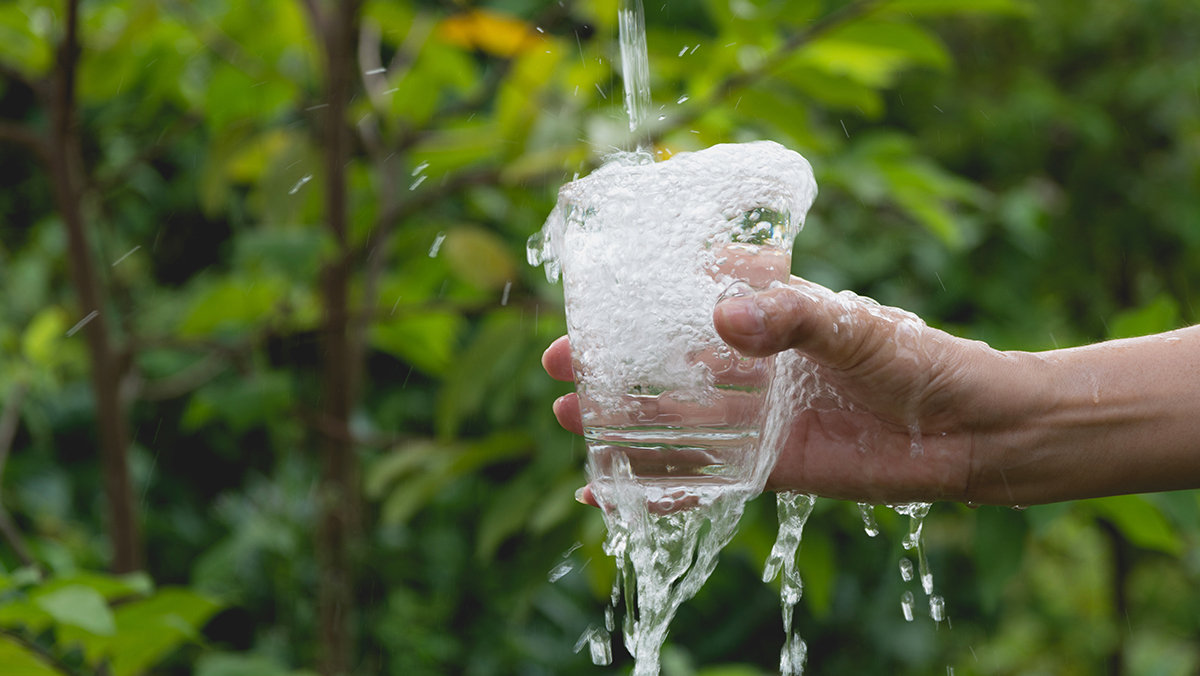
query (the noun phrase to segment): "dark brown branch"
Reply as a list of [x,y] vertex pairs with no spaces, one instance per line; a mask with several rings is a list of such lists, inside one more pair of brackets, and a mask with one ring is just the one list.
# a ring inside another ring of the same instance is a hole
[[44,139],[26,125],[8,121],[0,121],[0,139],[24,146],[34,152],[44,161],[47,157],[47,151]]
[[303,0],[303,3],[308,13],[314,27],[314,34],[323,40],[324,28],[326,21],[323,11],[319,5],[319,0]]
[[135,386],[136,398],[149,401],[159,401],[177,398],[194,391],[206,383],[210,382],[224,371],[227,366],[225,355],[217,353],[212,353],[182,371],[167,377],[151,380],[144,380],[139,377]]
[[120,394],[122,360],[112,346],[101,280],[96,271],[82,204],[84,179],[81,143],[78,135],[74,88],[79,51],[78,36],[78,0],[68,0],[65,37],[59,46],[49,107],[51,119],[47,162],[59,212],[67,232],[69,269],[81,316],[91,318],[83,328],[90,355],[96,421],[101,453],[101,464],[108,510],[108,528],[112,544],[114,573],[137,571],[141,562],[141,538],[128,464],[129,429]]
[[[27,390],[26,382],[18,382],[9,393],[0,416],[0,491],[2,491],[4,470],[20,420],[20,412]],[[0,500],[0,531],[23,565],[34,565],[35,561],[10,514]]]
[[340,676],[352,672],[354,659],[353,619],[356,613],[352,549],[359,538],[358,477],[357,457],[349,434],[349,419],[357,400],[360,364],[352,362],[349,316],[350,265],[346,166],[351,155],[351,135],[346,123],[346,114],[355,77],[355,39],[358,33],[360,0],[343,0],[330,6],[326,15],[314,15],[315,28],[321,37],[325,58],[325,109],[320,141],[324,162],[326,224],[341,253],[323,267],[320,284],[323,306],[322,335],[323,421],[333,428],[322,440],[322,474],[319,494],[318,559],[318,635],[320,647],[320,672],[326,676]]

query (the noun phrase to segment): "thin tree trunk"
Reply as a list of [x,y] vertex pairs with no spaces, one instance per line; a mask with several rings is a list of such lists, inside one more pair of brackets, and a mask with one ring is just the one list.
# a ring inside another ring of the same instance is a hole
[[[18,382],[11,390],[0,413],[0,489],[3,485],[3,473],[19,424],[21,407],[28,389],[26,383]],[[0,532],[23,565],[33,565],[35,561],[19,530],[0,500]]]
[[95,269],[83,208],[83,162],[77,124],[75,89],[76,66],[80,49],[78,34],[78,0],[68,0],[66,11],[66,31],[59,49],[49,104],[51,122],[47,150],[47,158],[59,212],[67,231],[70,272],[80,309],[86,324],[83,328],[90,353],[97,428],[100,444],[102,472],[107,504],[108,530],[111,541],[114,573],[137,571],[141,564],[141,541],[128,465],[129,429],[120,396],[121,366],[111,342],[100,280]]
[[355,608],[352,550],[358,534],[358,510],[357,463],[349,429],[349,418],[357,398],[357,367],[351,349],[349,312],[350,244],[348,240],[346,166],[350,158],[350,140],[345,118],[352,83],[356,80],[354,69],[354,38],[357,34],[359,2],[348,0],[313,8],[314,23],[322,37],[326,60],[326,115],[321,137],[324,160],[326,212],[327,223],[338,244],[338,253],[324,269],[321,281],[324,306],[323,335],[323,415],[329,431],[322,441],[322,481],[318,552],[320,568],[319,618],[321,653],[320,671],[327,676],[337,676],[351,672],[354,657],[352,624]]

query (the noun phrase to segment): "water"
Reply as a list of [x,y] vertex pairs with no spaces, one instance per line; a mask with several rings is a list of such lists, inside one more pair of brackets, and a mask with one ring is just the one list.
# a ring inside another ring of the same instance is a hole
[[540,234],[530,239],[529,262],[544,265],[551,282],[562,275],[577,392],[592,465],[593,491],[603,502],[607,497],[614,460],[623,457],[659,513],[712,501],[712,496],[728,488],[743,490],[761,485],[770,466],[757,450],[774,366],[771,359],[749,359],[733,353],[714,331],[711,312],[723,294],[744,293],[788,279],[791,243],[816,192],[810,169],[803,157],[772,142],[717,146],[655,164],[646,153],[622,153],[589,176],[563,186],[558,203]]
[[781,601],[785,642],[781,651],[780,666],[780,676],[798,676],[802,673],[807,654],[807,646],[797,633],[792,630],[794,610],[802,595],[803,585],[798,571],[796,558],[801,542],[803,529],[815,503],[815,496],[799,493],[781,492],[776,495],[779,524],[778,536],[764,568],[763,582],[771,582],[782,572],[781,585]]
[[[712,325],[712,310],[723,294],[746,292],[788,279],[791,243],[816,193],[810,167],[801,156],[771,142],[717,146],[655,164],[648,153],[621,153],[589,176],[566,185],[542,232],[530,240],[529,262],[544,265],[552,282],[562,275],[576,384],[588,447],[588,471],[593,494],[602,507],[608,531],[605,549],[617,562],[621,584],[614,592],[614,607],[623,597],[626,613],[621,627],[627,649],[635,656],[634,676],[654,676],[670,620],[682,602],[697,592],[716,566],[717,554],[732,537],[746,501],[761,492],[787,421],[763,421],[773,397],[773,360],[742,358],[724,345]],[[790,664],[803,665],[804,642],[790,638],[784,659]]]
[[629,130],[636,134],[651,106],[649,67],[642,0],[620,0],[618,12],[619,38],[625,105],[629,120]]
[[874,514],[874,506],[868,503],[860,502],[858,506],[864,525],[864,529],[867,535],[873,538],[877,536],[880,532]]

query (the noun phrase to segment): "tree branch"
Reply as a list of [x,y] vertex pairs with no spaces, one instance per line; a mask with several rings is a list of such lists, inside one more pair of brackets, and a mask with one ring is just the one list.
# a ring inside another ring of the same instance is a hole
[[[3,486],[3,474],[20,419],[20,412],[28,387],[23,381],[19,381],[13,388],[5,402],[0,417],[0,491]],[[35,565],[35,560],[29,551],[20,532],[7,510],[0,500],[0,530],[19,560],[25,565]]]
[[102,283],[96,271],[83,208],[84,166],[78,128],[74,89],[79,51],[78,36],[79,0],[68,0],[65,37],[60,45],[54,71],[52,96],[49,101],[50,131],[47,143],[49,171],[59,212],[66,230],[70,275],[82,316],[94,317],[83,329],[89,348],[96,422],[100,446],[101,466],[108,511],[108,528],[112,543],[114,572],[121,573],[136,571],[141,565],[141,537],[128,463],[129,430],[120,392],[122,377],[119,354],[114,350],[110,336]]
[[47,157],[47,151],[44,139],[35,133],[31,128],[24,124],[7,121],[0,121],[0,139],[24,146],[33,151],[44,161]]

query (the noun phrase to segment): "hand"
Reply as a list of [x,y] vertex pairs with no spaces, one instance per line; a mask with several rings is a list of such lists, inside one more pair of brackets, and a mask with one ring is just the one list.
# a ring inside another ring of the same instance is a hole
[[[982,504],[1025,505],[1112,494],[1200,487],[1200,424],[1193,408],[1200,399],[1200,326],[1147,337],[1042,353],[1005,352],[928,327],[909,313],[793,278],[789,285],[722,301],[714,311],[714,325],[723,339],[745,356],[763,356],[789,351],[806,359],[805,369],[830,387],[823,396],[800,396],[791,402],[792,424],[767,487],[874,503],[953,500]],[[571,380],[570,347],[562,337],[542,357],[548,373],[561,380]],[[567,430],[583,433],[577,398],[568,394],[554,403],[555,415]]]
[[[791,285],[721,302],[713,315],[717,331],[728,344],[747,356],[765,356],[794,348],[815,364],[817,374],[847,401],[794,402],[793,421],[778,462],[768,481],[768,489],[804,491],[830,497],[880,503],[964,499],[970,466],[973,433],[987,415],[989,406],[978,391],[973,362],[1005,359],[983,344],[958,339],[930,328],[908,313],[855,297],[839,295],[795,277]],[[564,337],[552,343],[542,359],[552,378],[572,380],[569,345]],[[556,418],[569,431],[583,433],[577,396],[568,394],[554,403]],[[914,455],[914,438],[919,439],[921,451]]]

